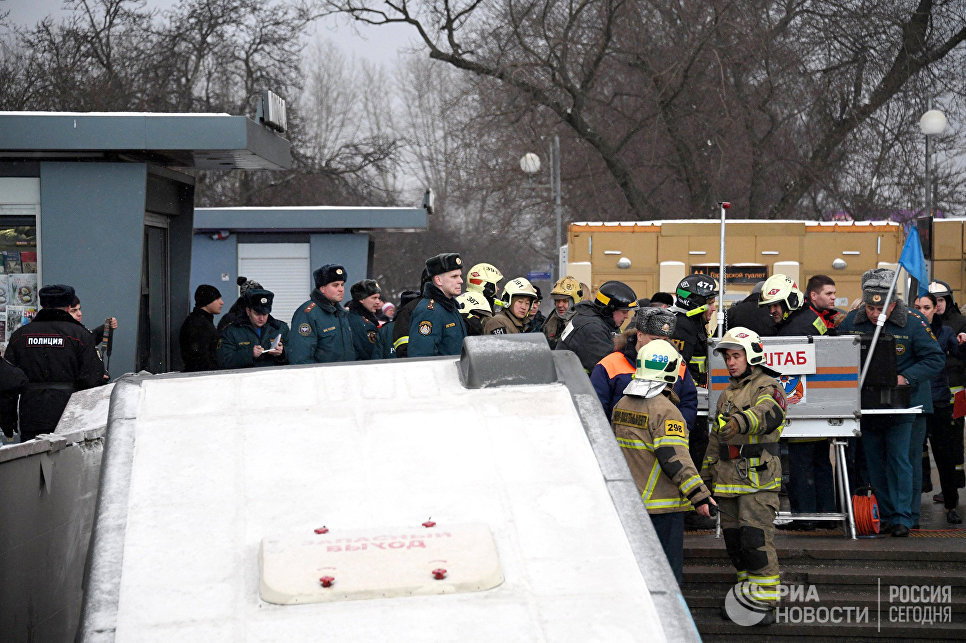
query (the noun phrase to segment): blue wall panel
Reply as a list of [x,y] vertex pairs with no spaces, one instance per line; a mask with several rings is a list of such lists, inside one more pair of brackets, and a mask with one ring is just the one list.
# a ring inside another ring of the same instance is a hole
[[119,163],[46,163],[41,164],[41,207],[40,244],[45,284],[66,283],[74,286],[83,305],[85,326],[96,327],[108,316],[116,316],[120,323],[115,335],[110,368],[113,377],[134,370],[136,346],[147,169],[143,164]]
[[335,263],[343,265],[349,275],[346,284],[344,304],[350,300],[349,287],[354,283],[367,277],[368,272],[368,251],[369,235],[364,233],[338,233],[334,234],[310,234],[310,250],[311,266],[313,271],[326,263]]
[[[236,283],[238,267],[237,236],[233,234],[223,240],[212,240],[209,233],[195,233],[192,239],[192,261],[189,293],[178,293],[172,296],[187,296],[189,303],[189,310],[194,307],[193,293],[200,284],[209,284],[215,286],[222,294],[225,304],[222,312],[226,312],[237,298],[238,288]],[[229,277],[228,281],[222,281],[220,276],[226,272]],[[216,325],[220,316],[215,319]]]

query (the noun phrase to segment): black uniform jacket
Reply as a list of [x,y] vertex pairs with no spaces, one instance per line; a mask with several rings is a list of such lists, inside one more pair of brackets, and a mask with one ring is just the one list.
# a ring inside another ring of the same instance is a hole
[[596,306],[589,302],[581,302],[576,305],[574,315],[563,332],[554,350],[569,350],[577,354],[585,370],[591,371],[600,360],[614,351],[614,337],[616,330],[612,317],[602,315]]
[[179,343],[185,372],[216,370],[218,368],[216,354],[219,333],[214,324],[212,314],[196,306],[182,324],[179,336]]
[[6,360],[23,370],[29,380],[20,396],[19,419],[22,442],[31,439],[42,433],[52,433],[73,391],[94,387],[104,382],[104,368],[96,350],[93,336],[65,310],[46,308],[40,310],[32,322],[16,330],[11,337],[5,353]]
[[726,312],[726,326],[729,330],[736,327],[744,327],[756,332],[760,337],[773,336],[778,333],[776,325],[769,312],[767,307],[759,305],[759,295],[753,293],[743,300],[732,305]]
[[708,336],[705,324],[705,318],[703,313],[690,316],[678,309],[672,307],[671,311],[675,312],[677,320],[674,332],[671,341],[682,355],[696,384],[702,386],[706,386],[707,376],[707,348]]

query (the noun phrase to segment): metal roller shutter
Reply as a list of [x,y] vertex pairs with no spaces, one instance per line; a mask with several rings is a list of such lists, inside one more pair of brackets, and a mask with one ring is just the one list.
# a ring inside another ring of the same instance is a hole
[[310,245],[306,243],[266,243],[264,244],[238,244],[238,274],[257,281],[266,289],[274,293],[272,316],[289,324],[297,307],[308,299],[311,288]]

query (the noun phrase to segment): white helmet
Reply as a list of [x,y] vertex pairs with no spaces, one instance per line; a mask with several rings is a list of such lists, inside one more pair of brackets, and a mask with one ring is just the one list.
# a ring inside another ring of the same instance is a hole
[[496,294],[497,285],[503,278],[502,273],[494,266],[488,263],[478,263],[470,268],[467,274],[466,281],[466,290],[484,293],[484,297],[491,298]]
[[637,369],[632,380],[624,390],[625,394],[649,398],[656,396],[669,385],[673,385],[677,380],[680,372],[681,356],[675,348],[668,342],[662,339],[650,341],[638,351],[636,362]]
[[456,297],[457,306],[460,314],[467,315],[474,312],[483,313],[487,315],[492,315],[492,309],[489,303],[481,293],[475,292],[466,292]]
[[517,296],[531,297],[531,301],[538,299],[537,291],[527,279],[519,277],[509,281],[505,286],[501,298],[501,302],[504,308],[508,308],[512,301],[512,297]]
[[803,295],[794,282],[784,274],[776,273],[765,281],[761,292],[759,306],[766,306],[777,303],[783,303],[783,319],[787,318],[790,313],[800,308],[803,302]]
[[715,347],[714,351],[724,357],[723,351],[726,349],[738,350],[739,349],[745,351],[747,363],[751,366],[756,365],[762,365],[764,361],[764,352],[761,340],[757,333],[745,327],[735,327],[728,330]]

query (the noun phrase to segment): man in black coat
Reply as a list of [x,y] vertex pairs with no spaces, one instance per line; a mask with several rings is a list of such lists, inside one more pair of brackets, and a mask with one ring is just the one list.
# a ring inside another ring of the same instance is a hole
[[760,337],[773,336],[777,334],[776,325],[767,308],[760,307],[761,293],[765,281],[760,281],[754,287],[750,295],[741,301],[734,304],[726,310],[726,329],[742,327],[755,331]]
[[31,440],[40,434],[53,432],[73,392],[103,384],[105,380],[104,368],[96,350],[93,336],[69,314],[69,308],[75,296],[74,288],[66,285],[52,285],[41,288],[39,295],[42,308],[32,322],[21,327],[12,334],[4,358],[24,371],[29,380],[20,395],[19,418],[21,441]]
[[179,335],[179,343],[185,372],[217,370],[216,348],[220,334],[213,323],[214,315],[220,314],[224,304],[221,294],[213,285],[201,284],[194,293],[195,307],[182,324]]
[[590,373],[598,362],[615,350],[614,338],[615,334],[630,315],[630,310],[637,307],[637,296],[629,286],[619,281],[607,281],[600,287],[593,300],[578,302],[574,309],[575,313],[566,326],[554,350],[569,350],[576,354],[585,370]]

